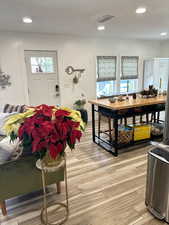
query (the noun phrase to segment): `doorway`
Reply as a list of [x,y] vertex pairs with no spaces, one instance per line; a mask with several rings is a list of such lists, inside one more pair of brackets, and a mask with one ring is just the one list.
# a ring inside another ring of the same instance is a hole
[[29,102],[30,105],[34,106],[42,104],[53,105],[61,104],[60,103],[59,85],[58,72],[57,68],[58,66],[57,55],[57,51],[25,51],[25,59],[27,74]]

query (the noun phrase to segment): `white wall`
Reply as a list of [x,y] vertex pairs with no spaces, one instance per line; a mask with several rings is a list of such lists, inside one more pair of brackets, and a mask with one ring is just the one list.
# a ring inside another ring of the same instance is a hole
[[169,40],[164,40],[166,41],[162,41],[161,44],[161,57],[165,57],[168,58],[169,56]]
[[[27,80],[24,59],[24,50],[57,50],[58,54],[58,68],[61,93],[61,104],[64,105],[71,106],[76,99],[79,98],[81,93],[84,93],[88,99],[92,99],[96,97],[96,55],[131,55],[143,57],[156,57],[160,56],[160,42],[156,41],[122,40],[102,38],[91,38],[73,37],[57,35],[27,34],[27,33],[0,32],[0,64],[3,70],[11,74],[11,79],[12,85],[4,90],[0,90],[0,103],[6,103],[6,102],[16,104],[22,103],[29,104],[27,92]],[[85,68],[85,72],[81,78],[79,84],[73,86],[72,80],[72,76],[68,76],[65,72],[65,68],[70,65],[76,68]]]

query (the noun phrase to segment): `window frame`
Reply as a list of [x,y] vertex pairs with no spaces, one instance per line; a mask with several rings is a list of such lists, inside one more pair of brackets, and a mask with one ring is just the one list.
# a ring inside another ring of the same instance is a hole
[[[56,65],[55,58],[52,56],[44,55],[46,56],[30,56],[30,67],[32,75],[38,75],[38,74],[42,75],[46,74],[49,75],[47,74],[51,75],[49,74],[55,74],[56,72]],[[53,71],[51,72],[42,72],[44,71],[40,72],[33,72],[32,70],[32,66],[34,66],[36,65],[33,65],[31,59],[34,58],[52,58],[52,65]]]

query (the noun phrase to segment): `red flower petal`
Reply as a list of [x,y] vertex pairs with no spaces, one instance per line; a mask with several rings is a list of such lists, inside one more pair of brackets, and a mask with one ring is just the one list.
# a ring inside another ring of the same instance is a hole
[[50,137],[50,141],[53,143],[57,143],[55,142],[59,141],[60,138],[58,133],[54,133],[56,134],[52,134]]
[[72,142],[70,143],[75,144],[76,138],[79,142],[82,135],[81,131],[77,130],[73,130],[71,134],[71,138],[70,136]]
[[41,114],[48,117],[52,117],[52,110],[54,107],[55,106],[50,106],[43,104],[36,107],[36,112],[39,114]]
[[40,138],[38,136],[37,138],[33,140],[32,145],[32,151],[33,153],[37,151],[38,151],[38,145],[40,141]]
[[24,130],[24,126],[22,124],[19,128],[18,133],[18,134],[20,141],[23,137]]
[[56,159],[57,155],[63,150],[63,145],[59,143],[60,144],[54,145],[55,144],[50,144],[49,148],[51,157],[54,159]]
[[70,112],[63,110],[57,110],[55,113],[56,118],[57,117],[61,117],[68,116],[70,115]]

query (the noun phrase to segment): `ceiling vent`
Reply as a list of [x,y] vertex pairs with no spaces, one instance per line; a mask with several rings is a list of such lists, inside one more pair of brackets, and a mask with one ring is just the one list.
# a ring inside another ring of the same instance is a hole
[[99,18],[98,19],[99,24],[100,23],[104,23],[110,20],[116,16],[109,15],[105,15]]

